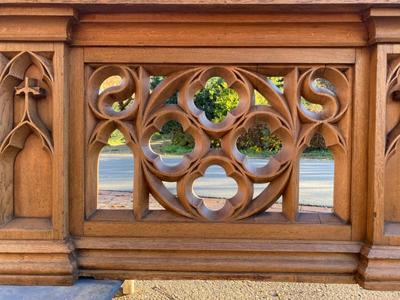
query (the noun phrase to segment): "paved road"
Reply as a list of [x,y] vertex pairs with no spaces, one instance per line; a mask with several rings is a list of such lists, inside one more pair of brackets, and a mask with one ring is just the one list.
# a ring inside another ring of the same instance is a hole
[[[332,206],[333,192],[333,179],[334,165],[332,160],[306,159],[302,159],[300,163],[300,190],[299,199],[302,204],[321,206]],[[125,191],[131,191],[133,178],[133,163],[132,156],[127,154],[101,154],[99,166],[100,172],[100,189],[104,190]],[[236,192],[237,188],[236,183],[233,179],[225,177],[225,172],[220,166],[211,166],[206,172],[205,177],[199,179],[195,182],[194,191],[200,196],[206,197],[227,198],[232,197]],[[262,166],[266,164],[268,160],[260,159],[251,159],[251,163],[257,166]],[[179,163],[179,158],[175,157],[165,157],[165,162],[172,165]],[[255,184],[255,190],[254,194],[257,195],[266,187],[266,184]],[[176,183],[165,183],[168,188],[171,192],[176,193]]]

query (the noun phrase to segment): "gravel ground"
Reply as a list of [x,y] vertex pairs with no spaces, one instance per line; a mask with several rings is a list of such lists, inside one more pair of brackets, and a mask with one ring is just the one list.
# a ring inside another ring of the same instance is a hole
[[137,300],[141,299],[152,300],[187,300],[191,299],[202,300],[216,300],[271,299],[276,300],[303,299],[307,300],[336,299],[341,300],[352,299],[374,299],[378,300],[395,299],[400,299],[400,292],[389,292],[371,291],[365,290],[355,284],[353,285],[297,283],[265,282],[243,281],[206,281],[202,280],[194,281],[187,280],[179,281],[163,281],[135,281],[135,294],[133,295],[113,298],[116,300]]

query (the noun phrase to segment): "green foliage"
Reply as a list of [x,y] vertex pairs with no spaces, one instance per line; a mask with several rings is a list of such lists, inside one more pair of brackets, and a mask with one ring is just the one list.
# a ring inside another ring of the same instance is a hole
[[331,151],[327,149],[311,149],[304,152],[303,152],[301,156],[304,158],[317,159],[328,159],[332,160],[333,159],[333,155]]
[[186,154],[192,152],[193,148],[185,146],[181,146],[172,144],[165,144],[160,147],[160,151],[163,153],[171,154],[175,155],[179,155]]
[[270,131],[266,125],[262,123],[258,123],[249,129],[247,133],[239,137],[237,143],[237,147],[240,152],[245,153],[248,151],[251,151],[255,153],[262,153],[266,152],[270,153],[275,154],[280,151],[282,147],[282,143],[278,137],[270,133]]
[[125,137],[124,136],[120,131],[116,129],[117,130],[113,131],[109,138],[108,143],[108,145],[112,146],[116,146],[125,145],[126,143]]
[[228,112],[232,110],[238,105],[239,101],[239,96],[236,91],[228,87],[228,85],[223,78],[219,77],[211,77],[207,82],[204,88],[197,92],[195,96],[194,102],[197,107],[205,112],[207,118],[214,123],[218,123],[222,121],[226,116]]
[[[195,104],[199,109],[203,110],[210,121],[217,123],[222,121],[230,110],[234,109],[239,104],[239,97],[236,91],[230,89],[225,81],[220,77],[212,77],[207,82],[204,88],[197,92],[194,100]],[[275,154],[281,149],[282,145],[278,137],[270,133],[266,124],[259,123],[238,139],[237,146],[242,153],[254,155],[270,155]],[[194,144],[193,138],[188,134],[184,133],[180,124],[175,121],[170,121],[165,124],[160,133],[153,136],[152,140],[170,140],[170,144],[161,145],[161,151],[168,153],[186,153],[192,151]],[[305,152],[318,157],[320,153],[323,157],[325,152],[330,153],[326,149],[324,139],[320,136],[316,135],[311,141],[311,145]],[[321,105],[309,102],[305,98],[301,98],[302,104],[311,111],[317,112],[323,109]],[[317,87],[324,88],[334,92],[334,87],[330,82],[323,79],[317,79],[315,83]],[[283,77],[276,77],[267,77],[283,93],[284,82]],[[259,105],[269,105],[269,101],[257,91],[255,91],[255,102]],[[162,76],[152,76],[150,80],[151,91],[166,78]],[[177,93],[166,100],[166,104],[177,104]],[[211,139],[211,148],[220,148],[220,139]]]
[[310,146],[306,148],[304,152],[321,151],[325,151],[325,150],[329,151],[327,147],[326,146],[325,141],[323,137],[320,133],[316,133],[312,138],[310,142]]

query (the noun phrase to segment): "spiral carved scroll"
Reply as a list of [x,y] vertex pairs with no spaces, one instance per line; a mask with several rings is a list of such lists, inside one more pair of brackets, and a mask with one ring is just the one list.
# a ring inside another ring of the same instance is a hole
[[[323,112],[319,115],[308,114],[302,110],[300,104],[289,103],[286,95],[277,88],[262,74],[243,68],[231,66],[200,66],[186,69],[170,74],[151,93],[148,86],[148,76],[142,67],[135,69],[124,66],[104,66],[95,70],[89,80],[88,104],[97,121],[91,133],[89,141],[90,147],[97,142],[105,144],[104,137],[108,136],[112,128],[117,127],[128,137],[133,148],[137,147],[143,172],[150,192],[165,209],[181,216],[202,221],[231,221],[244,219],[264,211],[274,204],[282,194],[288,183],[297,155],[310,140],[314,132],[319,131],[326,137],[328,146],[337,146],[345,152],[347,148],[346,138],[341,131],[340,121],[346,113],[351,101],[350,84],[345,74],[339,69],[331,67],[314,67],[300,74],[297,85],[298,99],[303,95],[323,106]],[[195,105],[194,99],[197,92],[204,87],[208,79],[217,76],[223,78],[230,89],[235,90],[239,97],[239,104],[219,123],[214,123],[209,120],[204,112]],[[153,134],[161,130],[162,126],[170,120],[178,121],[185,132],[190,134],[196,142],[193,151],[185,155],[180,163],[173,166],[165,164],[161,157],[150,148],[150,140]],[[192,185],[195,180],[204,175],[206,169],[212,165],[218,165],[224,169],[227,175],[236,181],[238,188],[237,194],[226,201],[220,210],[215,211],[208,209],[202,198],[193,193]],[[257,123],[263,123],[282,143],[282,149],[270,158],[264,167],[254,167],[248,161],[247,157],[239,151],[236,144],[239,137]],[[134,92],[142,96],[129,111],[117,115],[109,109],[111,102],[115,101],[115,97],[126,97]],[[119,75],[122,79],[122,85],[99,95],[98,90],[102,81],[110,75]],[[331,81],[337,88],[337,94],[315,89],[311,84],[313,79],[322,76]],[[255,89],[268,100],[269,106],[255,105]],[[269,183],[257,197],[253,198],[253,187],[254,183]],[[177,182],[177,195],[172,194],[164,185],[162,181]],[[211,150],[210,143],[213,138],[221,139],[221,148]],[[168,99],[177,92],[178,96],[176,104],[165,104]],[[297,122],[291,107],[298,107],[301,122]]]

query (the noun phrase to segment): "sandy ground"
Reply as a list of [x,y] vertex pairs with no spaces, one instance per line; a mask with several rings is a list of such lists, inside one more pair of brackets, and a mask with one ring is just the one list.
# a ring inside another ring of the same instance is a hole
[[285,300],[305,299],[305,300],[338,299],[338,300],[369,299],[383,300],[390,299],[396,300],[400,299],[400,292],[385,292],[364,290],[356,284],[352,285],[295,283],[265,282],[243,281],[193,281],[186,280],[182,281],[135,281],[135,291],[134,295],[113,298],[116,300],[129,300],[133,299],[138,300],[144,299],[153,300],[187,300],[191,299],[200,300],[243,300],[248,299],[255,300],[262,299]]

